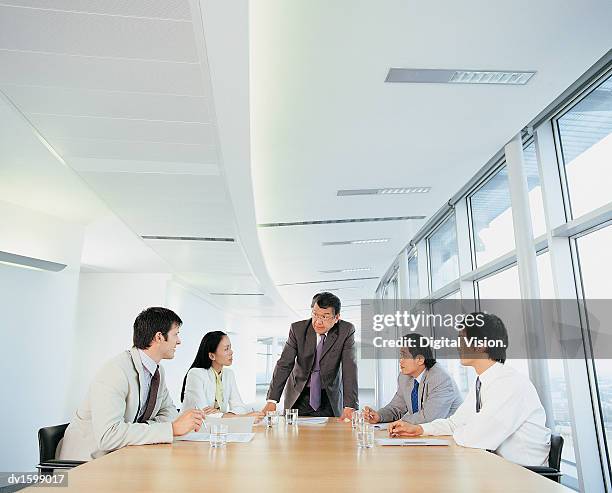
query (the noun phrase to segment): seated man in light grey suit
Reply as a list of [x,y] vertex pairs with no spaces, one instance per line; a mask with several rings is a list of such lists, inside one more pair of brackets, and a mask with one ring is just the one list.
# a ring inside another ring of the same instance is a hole
[[165,383],[164,370],[158,363],[163,359],[173,359],[176,345],[180,344],[179,331],[182,321],[173,311],[159,307],[152,307],[141,312],[135,320],[133,338],[134,347],[111,359],[98,373],[91,384],[87,397],[78,409],[67,429],[56,453],[58,459],[88,461],[125,446],[173,442],[173,437],[199,430],[203,419],[201,410],[188,410],[179,417]]
[[384,407],[376,411],[366,406],[364,410],[364,417],[369,423],[392,422],[400,419],[413,424],[425,423],[438,418],[446,418],[454,413],[462,401],[461,397],[455,383],[448,373],[435,361],[431,347],[421,345],[421,335],[413,333],[403,337],[404,346],[400,352],[400,368],[401,372],[398,378],[398,389],[392,400]]

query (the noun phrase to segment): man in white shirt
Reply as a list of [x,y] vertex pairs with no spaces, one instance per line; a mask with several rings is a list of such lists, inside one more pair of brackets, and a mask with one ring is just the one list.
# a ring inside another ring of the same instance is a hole
[[[487,449],[514,463],[530,466],[540,466],[547,465],[550,448],[550,430],[545,426],[546,416],[534,386],[528,378],[512,368],[504,365],[508,340],[507,331],[503,323],[497,316],[478,312],[473,314],[474,323],[466,324],[460,334],[462,345],[460,350],[461,364],[474,368],[478,376],[474,386],[463,403],[451,417],[417,425],[398,420],[389,426],[389,436],[394,437],[408,437],[424,435],[452,435],[457,444],[466,447]],[[483,341],[487,340],[502,340],[505,347],[474,347],[474,341]],[[474,338],[471,345],[466,346],[470,338]]]

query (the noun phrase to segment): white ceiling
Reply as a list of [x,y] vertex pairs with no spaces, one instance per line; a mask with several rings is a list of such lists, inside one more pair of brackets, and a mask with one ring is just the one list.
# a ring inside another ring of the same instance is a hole
[[[371,297],[380,277],[424,220],[257,228],[256,223],[266,223],[433,214],[478,169],[514,135],[612,46],[612,4],[607,0],[570,0],[560,8],[556,0],[500,2],[483,1],[438,3],[394,0],[371,2],[309,0],[223,1],[217,0],[0,0],[0,90],[34,129],[117,215],[81,211],[81,220],[90,220],[84,262],[90,271],[114,269],[121,272],[170,271],[223,309],[262,321],[265,333],[285,333],[287,320],[308,314],[311,294],[322,289],[335,290],[344,302],[343,316],[358,323],[359,299]],[[384,84],[387,70],[391,67],[537,70],[537,74],[526,87]],[[337,189],[394,187],[432,186],[431,193],[420,195],[336,197]],[[141,240],[138,235],[232,237],[236,242]],[[377,238],[390,238],[386,244],[322,246],[322,242]],[[49,177],[50,190],[40,194],[52,200],[54,187],[65,188],[68,182]],[[319,271],[370,267],[369,271],[324,274]],[[58,213],[67,213],[78,200],[55,204]],[[13,178],[14,190],[6,192],[16,198],[22,186]],[[20,176],[16,164],[7,176]],[[122,259],[122,242],[131,245]],[[249,294],[245,296],[225,296],[213,293]]]
[[[489,0],[430,2],[407,0],[386,0],[370,2],[312,0],[308,1],[271,0],[251,3],[251,30],[252,158],[258,223],[411,215],[429,216],[441,207],[465,182],[535,116],[612,47],[612,3],[608,0],[570,0],[560,5],[558,0],[495,2]],[[403,246],[410,240],[423,221],[261,228],[259,232],[271,275],[277,283],[284,283],[383,275]],[[537,70],[537,74],[527,86],[521,87],[383,83],[389,67]],[[303,309],[314,291],[325,288],[352,284],[363,288],[338,292],[342,300],[373,296],[377,280],[279,287],[283,296],[294,309]],[[336,197],[337,189],[432,186],[430,194]],[[321,242],[372,238],[387,237],[391,242],[371,245],[321,246]],[[319,270],[372,267],[370,272],[320,274]]]

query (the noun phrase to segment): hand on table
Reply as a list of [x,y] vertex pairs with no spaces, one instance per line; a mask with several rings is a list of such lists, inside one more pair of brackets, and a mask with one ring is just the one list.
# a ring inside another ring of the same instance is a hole
[[203,417],[203,412],[198,409],[190,409],[179,416],[172,424],[173,436],[181,436],[193,431],[198,432],[201,428]]
[[272,402],[267,402],[263,408],[262,408],[261,412],[264,416],[268,411],[276,411],[276,404]]
[[375,424],[380,422],[380,415],[370,407],[367,406],[363,408],[364,420],[368,422],[368,423]]
[[399,420],[389,424],[388,429],[389,436],[393,438],[402,437],[412,437],[419,436],[423,434],[423,428],[419,425],[414,425],[401,420]]
[[339,418],[338,420],[342,422],[342,421],[346,422],[350,422],[352,418],[352,415],[354,410],[351,408],[345,407],[343,410],[342,414]]

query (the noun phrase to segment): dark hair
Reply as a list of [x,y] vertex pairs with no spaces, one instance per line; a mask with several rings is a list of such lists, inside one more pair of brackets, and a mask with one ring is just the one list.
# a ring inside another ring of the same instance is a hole
[[[209,369],[212,365],[212,361],[210,358],[209,353],[215,353],[223,337],[227,335],[227,334],[221,331],[211,331],[204,335],[199,346],[196,356],[187,373],[193,368],[200,368]],[[181,401],[183,403],[187,376],[186,374],[183,381],[181,393]]]
[[479,341],[484,341],[485,339],[500,340],[504,342],[504,347],[485,347],[489,359],[502,363],[506,361],[506,348],[508,345],[508,332],[502,320],[497,315],[481,312],[474,312],[470,314],[474,317],[472,323],[465,323],[461,325],[467,337],[473,337]]
[[433,367],[436,363],[436,361],[431,348],[428,344],[427,346],[421,344],[421,335],[417,333],[411,333],[403,336],[404,347],[414,359],[421,354],[424,358],[424,363],[426,368],[429,369]]
[[339,298],[333,294],[329,292],[322,292],[314,295],[312,300],[311,307],[312,309],[316,303],[320,308],[326,309],[331,307],[334,311],[334,316],[339,314],[341,307],[341,303]]
[[142,311],[136,318],[134,323],[133,340],[133,345],[139,349],[146,349],[150,347],[157,332],[161,332],[166,341],[168,333],[172,328],[173,324],[182,325],[182,321],[176,313],[166,308],[160,307],[151,307]]

